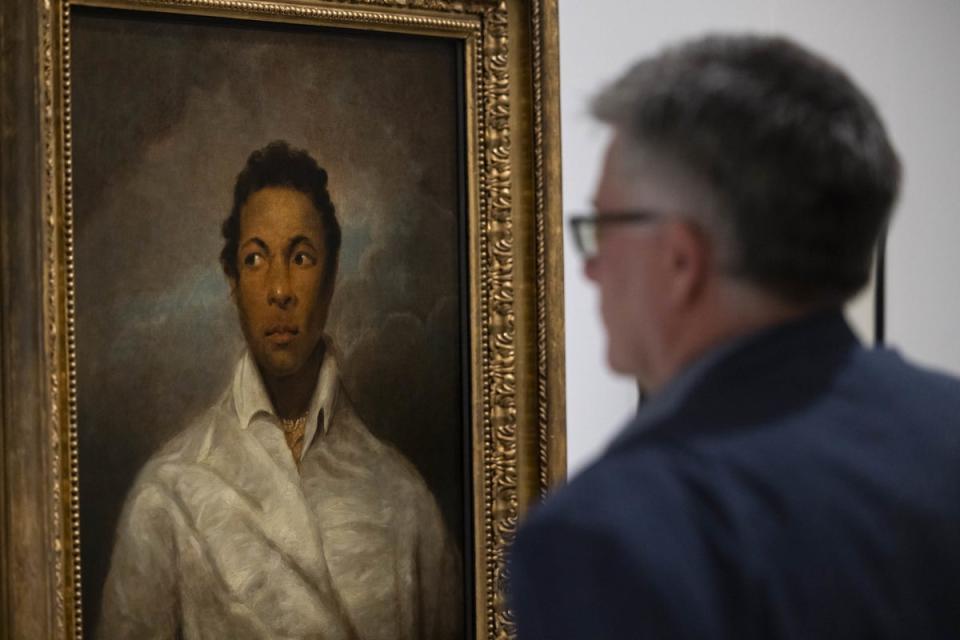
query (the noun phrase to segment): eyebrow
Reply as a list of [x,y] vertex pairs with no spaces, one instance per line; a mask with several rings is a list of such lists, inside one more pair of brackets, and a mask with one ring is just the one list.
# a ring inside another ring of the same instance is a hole
[[253,243],[257,245],[264,251],[269,252],[269,248],[263,240],[258,237],[252,237],[244,242],[239,248],[242,249],[248,244]]
[[312,249],[316,251],[317,249],[312,242],[308,236],[304,235],[298,235],[293,237],[288,244],[288,248],[291,249],[302,243],[306,244]]

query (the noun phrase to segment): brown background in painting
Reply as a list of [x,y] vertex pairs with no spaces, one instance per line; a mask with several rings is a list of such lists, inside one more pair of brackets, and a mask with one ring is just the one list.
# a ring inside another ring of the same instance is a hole
[[331,192],[345,234],[339,276],[328,328],[343,356],[345,385],[372,432],[393,443],[415,463],[437,498],[453,537],[462,542],[464,517],[461,330],[459,282],[458,119],[457,44],[443,39],[89,9],[73,9],[71,54],[80,465],[80,496],[85,626],[89,635],[95,623],[119,511],[133,477],[152,452],[221,395],[244,343],[217,258],[221,245],[218,225],[230,209],[233,181],[251,151],[276,138],[308,150],[329,171]]

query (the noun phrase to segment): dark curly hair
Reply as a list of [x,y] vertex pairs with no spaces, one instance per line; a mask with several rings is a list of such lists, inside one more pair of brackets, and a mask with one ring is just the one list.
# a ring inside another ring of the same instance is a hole
[[266,187],[276,186],[289,187],[307,195],[321,218],[325,238],[324,293],[330,293],[335,278],[341,240],[341,231],[327,187],[327,174],[305,150],[291,148],[285,140],[272,141],[264,147],[251,153],[243,170],[238,174],[234,189],[233,205],[230,213],[221,226],[224,243],[220,256],[221,265],[226,275],[234,281],[238,276],[237,256],[240,227],[240,216],[242,208],[252,194]]
[[712,36],[685,43],[639,63],[594,100],[594,114],[626,133],[635,143],[666,152],[706,179],[719,197],[720,215],[733,234],[734,269],[739,275],[787,299],[800,302],[837,303],[851,296],[868,281],[875,245],[888,220],[898,192],[901,171],[898,157],[871,102],[842,70],[785,38],[760,36]]

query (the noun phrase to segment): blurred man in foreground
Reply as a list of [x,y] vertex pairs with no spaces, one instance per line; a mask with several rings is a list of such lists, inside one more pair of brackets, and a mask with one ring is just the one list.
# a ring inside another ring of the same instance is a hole
[[614,130],[595,198],[596,214],[572,219],[588,275],[599,286],[611,368],[634,377],[652,398],[595,464],[549,499],[522,527],[512,557],[511,593],[520,639],[609,638],[960,638],[960,382],[909,364],[893,351],[864,349],[842,318],[841,306],[867,283],[878,237],[887,224],[898,189],[901,167],[873,106],[842,71],[785,39],[754,37],[714,37],[683,44],[636,65],[595,100],[594,113]]

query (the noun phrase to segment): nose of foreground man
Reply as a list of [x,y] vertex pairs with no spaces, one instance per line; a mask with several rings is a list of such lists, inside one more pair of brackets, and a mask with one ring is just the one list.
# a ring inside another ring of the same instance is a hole
[[597,282],[597,270],[598,268],[597,264],[598,256],[593,256],[584,259],[583,266],[583,273],[586,278],[593,282]]

